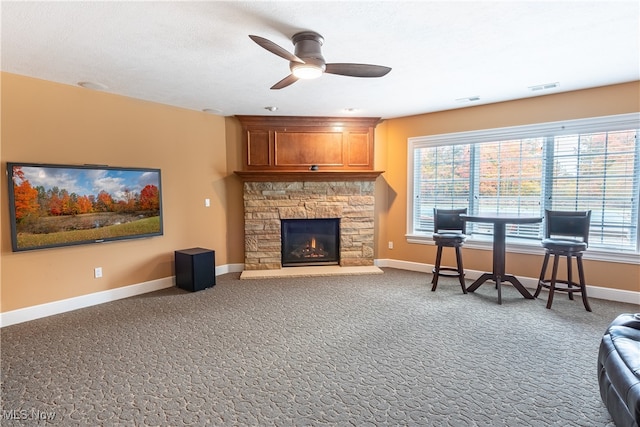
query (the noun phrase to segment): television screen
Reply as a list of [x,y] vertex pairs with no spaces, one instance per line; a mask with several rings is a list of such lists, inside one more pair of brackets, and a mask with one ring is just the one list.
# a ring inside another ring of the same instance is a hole
[[95,165],[82,166],[24,163],[7,163],[12,246],[13,251],[19,251],[156,236],[163,235],[161,179],[160,169],[114,167]]

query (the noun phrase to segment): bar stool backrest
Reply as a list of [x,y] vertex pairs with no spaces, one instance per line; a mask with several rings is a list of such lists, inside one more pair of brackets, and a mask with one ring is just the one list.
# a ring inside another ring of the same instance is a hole
[[572,238],[588,244],[591,210],[585,211],[559,211],[545,210],[545,237],[548,239],[557,236],[563,236]]
[[437,233],[441,231],[453,231],[465,234],[466,232],[466,222],[460,218],[460,214],[467,214],[467,208],[455,209],[442,209],[434,208],[434,232]]

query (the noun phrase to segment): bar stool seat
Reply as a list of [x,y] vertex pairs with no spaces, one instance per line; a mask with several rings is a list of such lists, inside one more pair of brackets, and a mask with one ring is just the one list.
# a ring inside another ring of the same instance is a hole
[[570,253],[574,253],[583,252],[587,250],[587,244],[581,241],[568,240],[560,239],[543,239],[541,243],[544,248],[554,252]]
[[[467,237],[465,233],[466,229],[466,223],[460,219],[460,214],[468,212],[466,208],[460,209],[436,209],[434,211],[434,232],[432,237],[437,247],[436,262],[432,271],[433,275],[432,282],[432,291],[436,290],[439,276],[450,277],[458,277],[463,293],[467,293],[466,286],[464,280],[464,272],[461,252],[461,248]],[[451,247],[455,249],[456,259],[456,268],[441,266],[442,252],[444,247]]]

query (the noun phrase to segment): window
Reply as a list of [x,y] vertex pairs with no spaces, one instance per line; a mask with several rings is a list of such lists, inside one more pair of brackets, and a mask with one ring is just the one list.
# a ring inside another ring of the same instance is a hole
[[[467,207],[473,214],[490,214],[501,213],[543,216],[545,209],[560,210],[592,210],[590,237],[590,247],[605,252],[626,253],[635,254],[639,252],[640,145],[638,141],[640,114],[626,115],[432,136],[409,139],[409,237],[419,239],[423,236],[430,237],[433,230],[433,207],[450,208]],[[538,246],[543,232],[543,223],[508,226],[507,236]],[[494,230],[490,224],[468,223],[468,230],[475,238],[490,235]]]

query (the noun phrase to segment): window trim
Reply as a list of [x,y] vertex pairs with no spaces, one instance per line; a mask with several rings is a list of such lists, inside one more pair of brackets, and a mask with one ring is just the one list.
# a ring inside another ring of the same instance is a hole
[[[414,199],[414,153],[416,148],[420,148],[445,145],[453,145],[461,143],[472,144],[499,140],[520,139],[536,137],[552,137],[569,134],[574,134],[632,129],[640,129],[640,112],[616,115],[552,122],[497,128],[413,137],[408,138],[407,167],[407,231],[405,236],[408,243],[433,244],[431,236],[413,233],[414,226],[413,221]],[[594,249],[589,249],[583,258],[614,262],[640,264],[640,252],[621,251],[617,252]],[[507,243],[507,252],[531,254],[544,254],[537,240],[527,243],[510,243],[508,238]],[[467,247],[477,249],[492,249],[492,242],[480,239],[469,238],[466,243]],[[637,195],[640,199],[640,188]]]

